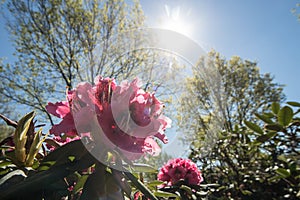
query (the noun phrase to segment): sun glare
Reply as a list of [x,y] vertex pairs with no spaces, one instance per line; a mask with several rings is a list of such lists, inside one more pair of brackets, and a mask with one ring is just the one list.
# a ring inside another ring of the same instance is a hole
[[161,21],[161,22],[160,26],[165,29],[172,30],[187,36],[191,36],[192,32],[191,25],[185,18],[188,14],[187,12],[186,16],[182,16],[180,11],[181,11],[179,6],[175,7],[176,8],[171,8],[167,5],[165,5],[165,15]]

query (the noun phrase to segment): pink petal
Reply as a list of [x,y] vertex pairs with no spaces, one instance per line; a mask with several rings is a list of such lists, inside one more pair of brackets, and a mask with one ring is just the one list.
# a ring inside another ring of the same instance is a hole
[[91,100],[90,95],[91,97],[92,86],[91,84],[86,82],[81,82],[83,83],[79,83],[76,88],[76,94],[80,101],[84,102],[85,103],[90,106],[91,106],[95,105],[92,103],[95,103]]
[[65,117],[69,112],[70,114],[70,109],[68,103],[69,102],[63,101],[62,102],[58,102],[54,104],[50,102],[48,104],[46,107],[46,110],[51,114],[57,117],[61,118]]
[[68,113],[59,124],[55,125],[50,129],[50,133],[55,135],[59,135],[63,133],[67,134],[71,136],[75,136],[77,132],[76,131],[76,130],[73,118],[71,114],[72,113]]
[[147,137],[145,140],[145,142],[144,151],[153,156],[158,156],[160,154],[161,150],[161,149],[158,144],[157,144],[155,140],[154,141],[151,137]]

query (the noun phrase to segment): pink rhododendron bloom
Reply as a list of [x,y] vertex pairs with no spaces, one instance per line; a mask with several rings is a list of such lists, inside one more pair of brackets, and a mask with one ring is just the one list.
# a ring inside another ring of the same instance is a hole
[[113,79],[97,76],[93,85],[89,83],[79,83],[75,89],[68,92],[66,102],[50,103],[46,106],[47,111],[63,120],[59,123],[51,128],[50,133],[57,135],[66,134],[71,136],[90,132],[92,137],[97,140],[101,140],[108,148],[114,149],[117,147],[124,156],[131,160],[138,159],[145,153],[156,155],[161,151],[154,138],[160,139],[164,143],[168,142],[164,132],[166,128],[170,127],[171,120],[162,114],[163,105],[153,94],[140,89],[141,85],[140,80],[134,79],[131,83],[124,81],[118,86]]
[[158,180],[165,181],[167,182],[167,185],[173,185],[177,183],[178,181],[182,180],[191,185],[196,185],[200,184],[203,180],[200,170],[197,167],[195,163],[188,159],[178,158],[169,160],[167,164],[163,166],[158,174]]

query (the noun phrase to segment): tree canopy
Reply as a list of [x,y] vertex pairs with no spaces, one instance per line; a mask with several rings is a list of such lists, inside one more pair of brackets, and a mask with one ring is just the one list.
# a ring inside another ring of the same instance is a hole
[[[94,77],[100,73],[102,76],[127,78],[132,72],[134,68],[142,62],[144,52],[124,52],[124,49],[119,49],[125,41],[122,37],[123,33],[129,30],[136,29],[142,26],[144,22],[144,16],[138,1],[128,4],[121,0],[106,1],[94,0],[40,0],[36,1],[28,0],[13,0],[5,3],[3,8],[8,10],[6,17],[8,27],[15,49],[16,62],[1,65],[0,76],[3,82],[0,89],[5,97],[19,104],[22,104],[43,112],[52,121],[45,109],[46,102],[52,99],[56,99],[63,96],[67,87],[71,89],[74,84],[80,81],[87,81],[92,82]],[[140,38],[137,30],[134,35],[126,33],[127,41],[132,42],[136,38]],[[114,63],[110,62],[114,59]]]
[[[253,119],[254,113],[265,110],[268,106],[268,102],[279,102],[283,101],[285,97],[283,93],[283,85],[274,82],[272,76],[268,73],[264,74],[260,74],[259,69],[256,62],[245,60],[237,56],[233,56],[230,60],[227,60],[215,51],[210,51],[206,57],[202,57],[193,69],[192,76],[186,80],[186,93],[181,96],[181,102],[182,116],[186,121],[181,128],[187,133],[191,132],[196,133],[195,138],[190,138],[192,142],[196,138],[196,142],[202,138],[209,135],[207,128],[208,122],[214,124],[213,120],[220,124],[218,128],[230,132],[234,130],[234,126],[239,125],[243,125],[243,120],[248,120]],[[197,149],[199,144],[195,144]]]
[[[251,199],[255,198],[272,199],[283,199],[287,198],[296,199],[299,194],[299,158],[299,116],[299,103],[293,102],[288,102],[289,106],[282,106],[281,103],[285,98],[282,85],[275,83],[270,74],[260,74],[259,69],[256,62],[247,61],[235,56],[228,60],[222,57],[217,52],[211,51],[206,58],[201,59],[194,69],[192,77],[186,81],[187,93],[182,96],[182,106],[184,117],[188,123],[184,124],[183,129],[188,133],[187,137],[191,143],[191,151],[190,158],[199,164],[203,171],[207,172],[205,179],[206,183],[216,184],[210,195],[210,199]],[[203,76],[204,68],[212,68],[214,65],[219,75],[212,76],[213,88],[207,76]],[[212,121],[216,119],[222,125],[216,126]]]

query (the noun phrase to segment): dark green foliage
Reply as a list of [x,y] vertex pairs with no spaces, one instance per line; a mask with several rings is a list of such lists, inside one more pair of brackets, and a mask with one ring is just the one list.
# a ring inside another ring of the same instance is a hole
[[[293,107],[287,106],[279,107],[278,102],[278,114],[270,115],[268,111],[259,115],[268,116],[268,123],[261,124],[263,131],[262,135],[260,129],[253,128],[253,123],[246,122],[244,126],[236,127],[233,132],[224,132],[208,157],[200,159],[202,163],[203,172],[206,182],[220,184],[220,187],[210,195],[210,199],[256,199],[298,199],[300,196],[300,152],[300,128],[299,107]],[[194,150],[190,157],[195,160],[199,160]],[[288,119],[286,121],[281,119]]]

